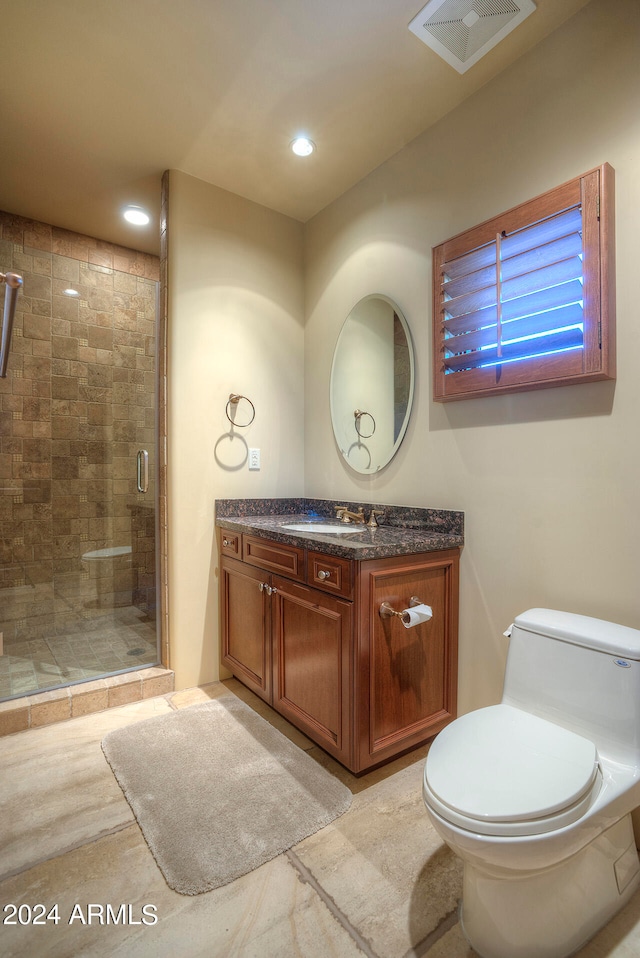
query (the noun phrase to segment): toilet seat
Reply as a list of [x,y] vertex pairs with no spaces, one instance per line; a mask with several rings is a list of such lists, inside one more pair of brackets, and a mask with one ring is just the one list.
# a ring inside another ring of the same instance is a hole
[[430,808],[448,822],[479,834],[513,836],[545,833],[572,823],[582,816],[599,790],[602,779],[595,745],[586,738],[532,714],[505,704],[501,704],[472,712],[454,721],[437,736],[428,754],[424,776],[424,796]]

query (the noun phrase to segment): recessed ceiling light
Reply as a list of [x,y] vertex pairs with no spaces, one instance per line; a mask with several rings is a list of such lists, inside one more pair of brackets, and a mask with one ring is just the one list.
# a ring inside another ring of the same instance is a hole
[[314,143],[308,137],[300,136],[293,140],[290,145],[291,148],[294,153],[299,156],[308,156],[314,152],[316,148]]
[[131,224],[141,226],[147,225],[150,221],[150,216],[141,207],[129,206],[124,209],[123,214],[124,218]]
[[63,294],[71,297],[80,296],[79,291],[78,291],[72,288],[68,288],[64,290],[63,289]]

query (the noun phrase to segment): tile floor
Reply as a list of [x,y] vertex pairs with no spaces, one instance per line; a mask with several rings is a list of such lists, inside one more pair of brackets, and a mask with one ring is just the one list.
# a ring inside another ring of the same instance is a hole
[[[10,734],[0,740],[0,952],[4,958],[74,958],[78,956],[137,958],[351,958],[364,955],[374,958],[473,958],[460,932],[455,904],[459,872],[453,871],[454,889],[443,920],[426,936],[430,903],[423,894],[424,877],[444,853],[428,824],[419,788],[426,749],[421,749],[357,780],[234,680],[201,688],[163,695],[49,726]],[[277,858],[227,886],[197,897],[182,896],[168,889],[102,753],[99,741],[111,729],[218,696],[237,694],[351,787],[354,803],[344,816]],[[640,956],[640,891],[623,911],[579,954],[579,958],[630,958]],[[6,905],[32,906],[58,906],[59,921],[35,925],[27,907],[16,913],[25,923],[3,924],[11,913]],[[131,922],[115,924],[86,923],[89,903],[97,910],[131,905]],[[158,919],[155,925],[139,924],[144,904],[153,904]]]

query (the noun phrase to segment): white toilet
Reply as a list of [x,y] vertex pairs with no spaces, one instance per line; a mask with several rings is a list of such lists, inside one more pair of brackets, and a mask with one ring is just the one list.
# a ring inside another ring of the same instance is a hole
[[435,829],[464,863],[461,921],[466,938],[482,958],[564,958],[582,947],[629,899],[640,884],[640,867],[629,813],[640,804],[640,631],[593,618],[544,609],[533,609],[517,617],[511,629],[502,703],[458,717],[436,737],[427,756],[422,795]]

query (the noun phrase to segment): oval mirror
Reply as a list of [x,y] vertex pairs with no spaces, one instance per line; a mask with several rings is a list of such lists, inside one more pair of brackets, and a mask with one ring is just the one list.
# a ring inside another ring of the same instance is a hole
[[399,448],[409,422],[414,386],[414,355],[408,325],[397,305],[385,295],[373,294],[359,301],[350,312],[339,335],[333,358],[330,389],[331,416],[335,439],[342,455],[351,468],[362,474],[377,473],[389,463]]

